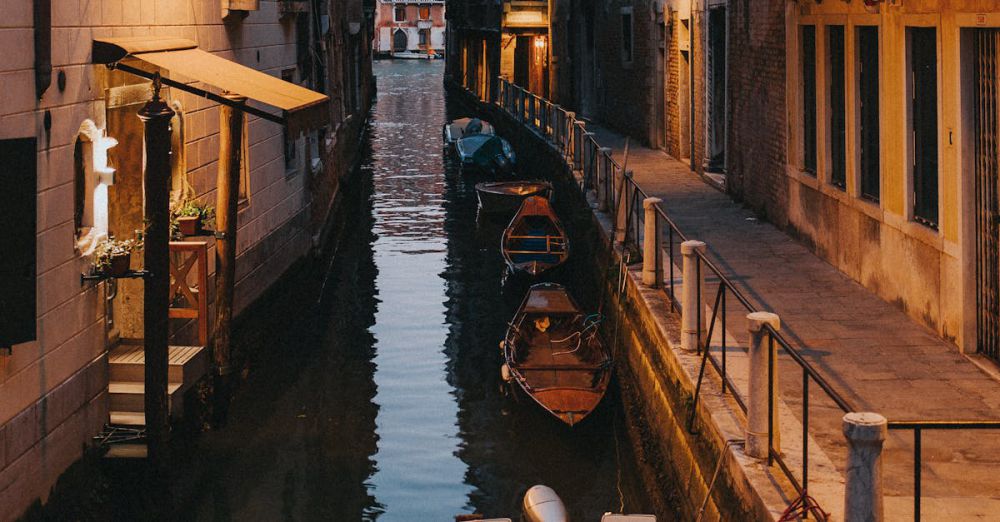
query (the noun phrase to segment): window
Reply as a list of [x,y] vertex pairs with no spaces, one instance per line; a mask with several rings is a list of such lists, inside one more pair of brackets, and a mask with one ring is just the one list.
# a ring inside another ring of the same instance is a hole
[[394,9],[394,22],[406,22],[406,6],[396,6]]
[[0,179],[0,223],[4,223],[5,240],[15,248],[7,248],[4,255],[0,257],[0,291],[0,349],[36,339],[36,297],[37,177],[36,169],[37,149],[35,138],[0,140],[0,160],[5,168]]
[[430,20],[431,16],[430,6],[420,6],[418,10],[418,15],[420,20]]
[[936,28],[908,28],[910,77],[910,119],[912,134],[911,152],[913,193],[913,219],[934,229],[938,226],[938,145]]
[[622,52],[622,61],[625,63],[631,63],[633,60],[633,32],[632,7],[621,7],[621,30]]
[[296,61],[303,81],[311,77],[313,62],[313,57],[310,47],[311,43],[310,34],[310,22],[311,18],[306,14],[301,14],[295,18],[295,25]]
[[829,62],[829,91],[830,165],[830,183],[842,189],[846,188],[846,108],[845,48],[845,28],[841,25],[832,25],[828,28]]
[[[284,162],[286,173],[294,171],[298,169],[297,152],[297,140],[295,136],[289,134],[287,126],[282,127],[284,148]],[[283,81],[294,83],[294,77],[295,69],[286,69],[282,71],[281,76]]]
[[428,35],[429,37],[429,30],[423,29],[418,32],[419,37],[418,41],[419,45],[424,46],[428,44],[429,40]]
[[806,171],[815,174],[817,165],[816,92],[816,27],[811,25],[804,25],[801,30],[802,100],[803,166]]
[[878,203],[880,196],[880,141],[879,128],[880,124],[879,111],[879,45],[878,28],[873,26],[857,27],[858,92],[859,152],[860,196]]

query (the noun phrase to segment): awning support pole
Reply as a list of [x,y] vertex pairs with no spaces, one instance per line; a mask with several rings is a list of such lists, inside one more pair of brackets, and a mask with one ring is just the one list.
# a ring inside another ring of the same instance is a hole
[[213,357],[216,370],[216,392],[217,404],[216,419],[220,421],[224,419],[229,396],[228,377],[232,371],[231,358],[231,329],[234,295],[237,234],[237,210],[239,194],[245,114],[243,110],[247,97],[226,94],[227,102],[220,107],[220,146],[217,185],[216,226],[217,231],[216,242],[217,263],[216,268],[216,305],[214,327]]
[[166,447],[169,438],[168,375],[169,233],[170,224],[169,213],[171,129],[170,122],[175,113],[159,96],[159,83],[155,78],[153,98],[139,111],[138,116],[144,124],[146,163],[144,174],[144,269],[150,274],[144,280],[144,346],[145,366],[144,405],[148,456],[154,468],[164,462]]
[[[224,106],[232,106],[234,103],[233,98],[223,95],[218,95],[202,89],[180,82],[166,78],[160,78],[161,83],[170,87],[190,93],[211,100]],[[284,125],[286,123],[285,118],[245,104],[246,97],[239,97],[244,100],[241,106],[242,111],[259,117],[269,121]],[[152,80],[159,74],[153,73],[118,62],[119,63],[109,64],[108,67]]]

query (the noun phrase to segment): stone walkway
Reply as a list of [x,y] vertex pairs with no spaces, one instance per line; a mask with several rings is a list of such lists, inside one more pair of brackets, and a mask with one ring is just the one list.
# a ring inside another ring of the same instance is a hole
[[[664,199],[663,208],[687,237],[706,242],[710,255],[724,272],[758,308],[780,315],[783,335],[856,409],[880,413],[892,420],[1000,420],[1000,382],[952,346],[852,280],[771,225],[757,221],[753,214],[691,172],[688,166],[659,151],[631,144],[627,165],[644,192]],[[982,517],[1000,519],[1000,431],[925,431],[923,438],[923,519]],[[889,513],[906,518],[912,515],[913,475],[913,448],[911,432],[891,432],[886,448],[886,490]],[[840,411],[813,386],[810,403],[812,436],[839,466],[844,462],[843,438],[840,432]],[[780,367],[783,398],[793,411],[801,411],[801,372],[789,362]],[[589,123],[587,129],[621,161],[625,141],[621,136]],[[746,336],[732,325],[729,329],[739,340]],[[743,314],[731,305],[730,317]]]

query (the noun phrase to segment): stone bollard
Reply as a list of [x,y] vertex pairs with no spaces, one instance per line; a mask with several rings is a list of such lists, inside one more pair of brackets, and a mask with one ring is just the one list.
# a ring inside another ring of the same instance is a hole
[[692,351],[697,350],[702,327],[698,323],[698,293],[702,286],[702,282],[697,280],[697,265],[700,261],[697,255],[705,253],[705,242],[690,240],[681,243],[683,288],[682,299],[682,321],[681,346],[683,350]]
[[773,386],[768,385],[769,357],[774,357],[775,367],[777,344],[767,343],[767,333],[763,326],[768,325],[776,331],[780,329],[780,319],[776,314],[765,312],[755,312],[747,315],[749,338],[749,398],[747,407],[746,452],[749,456],[765,460],[768,456],[768,414],[769,390],[772,394],[773,414],[772,429],[774,434],[772,440],[775,451],[780,451],[777,399],[778,382],[776,368],[773,376]]
[[661,269],[657,253],[660,238],[657,235],[657,215],[655,206],[662,202],[661,198],[650,197],[643,200],[644,212],[643,268],[642,280],[644,285],[654,287],[658,282],[658,274]]
[[598,174],[596,182],[596,195],[598,207],[598,211],[603,212],[608,212],[608,187],[611,183],[605,178],[611,173],[610,160],[612,149],[605,147],[600,147],[598,157]]
[[852,412],[843,416],[843,432],[848,444],[848,456],[846,471],[844,522],[882,522],[884,518],[883,491],[881,457],[883,444],[887,434],[887,419],[881,415],[868,412]]

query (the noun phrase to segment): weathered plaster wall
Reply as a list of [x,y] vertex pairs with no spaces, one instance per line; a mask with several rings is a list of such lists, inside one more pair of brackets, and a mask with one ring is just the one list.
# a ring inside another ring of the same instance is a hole
[[[90,65],[91,38],[149,35],[182,37],[196,41],[202,49],[274,75],[297,66],[294,23],[290,17],[280,18],[276,2],[260,2],[260,9],[242,20],[222,23],[220,1],[146,0],[59,0],[53,2],[53,74],[66,73],[66,89],[60,93],[55,81],[40,101],[34,98],[32,0],[6,0],[0,10],[0,42],[6,57],[0,64],[0,138],[38,136],[38,341],[13,346],[13,354],[0,360],[0,520],[12,519],[38,498],[44,499],[55,480],[80,454],[107,420],[107,372],[102,285],[81,285],[79,275],[89,264],[75,248],[73,180],[74,145],[81,123],[88,119],[104,127],[104,86],[116,80],[101,67]],[[294,259],[311,247],[308,218],[310,174],[306,170],[304,140],[299,140],[299,161],[286,168],[281,127],[249,116],[249,200],[239,212],[237,312],[274,281]],[[175,91],[169,95],[184,110],[184,152],[188,180],[198,197],[214,204],[219,140],[219,109],[213,102]],[[48,134],[42,129],[45,112],[51,114],[52,128]]]

